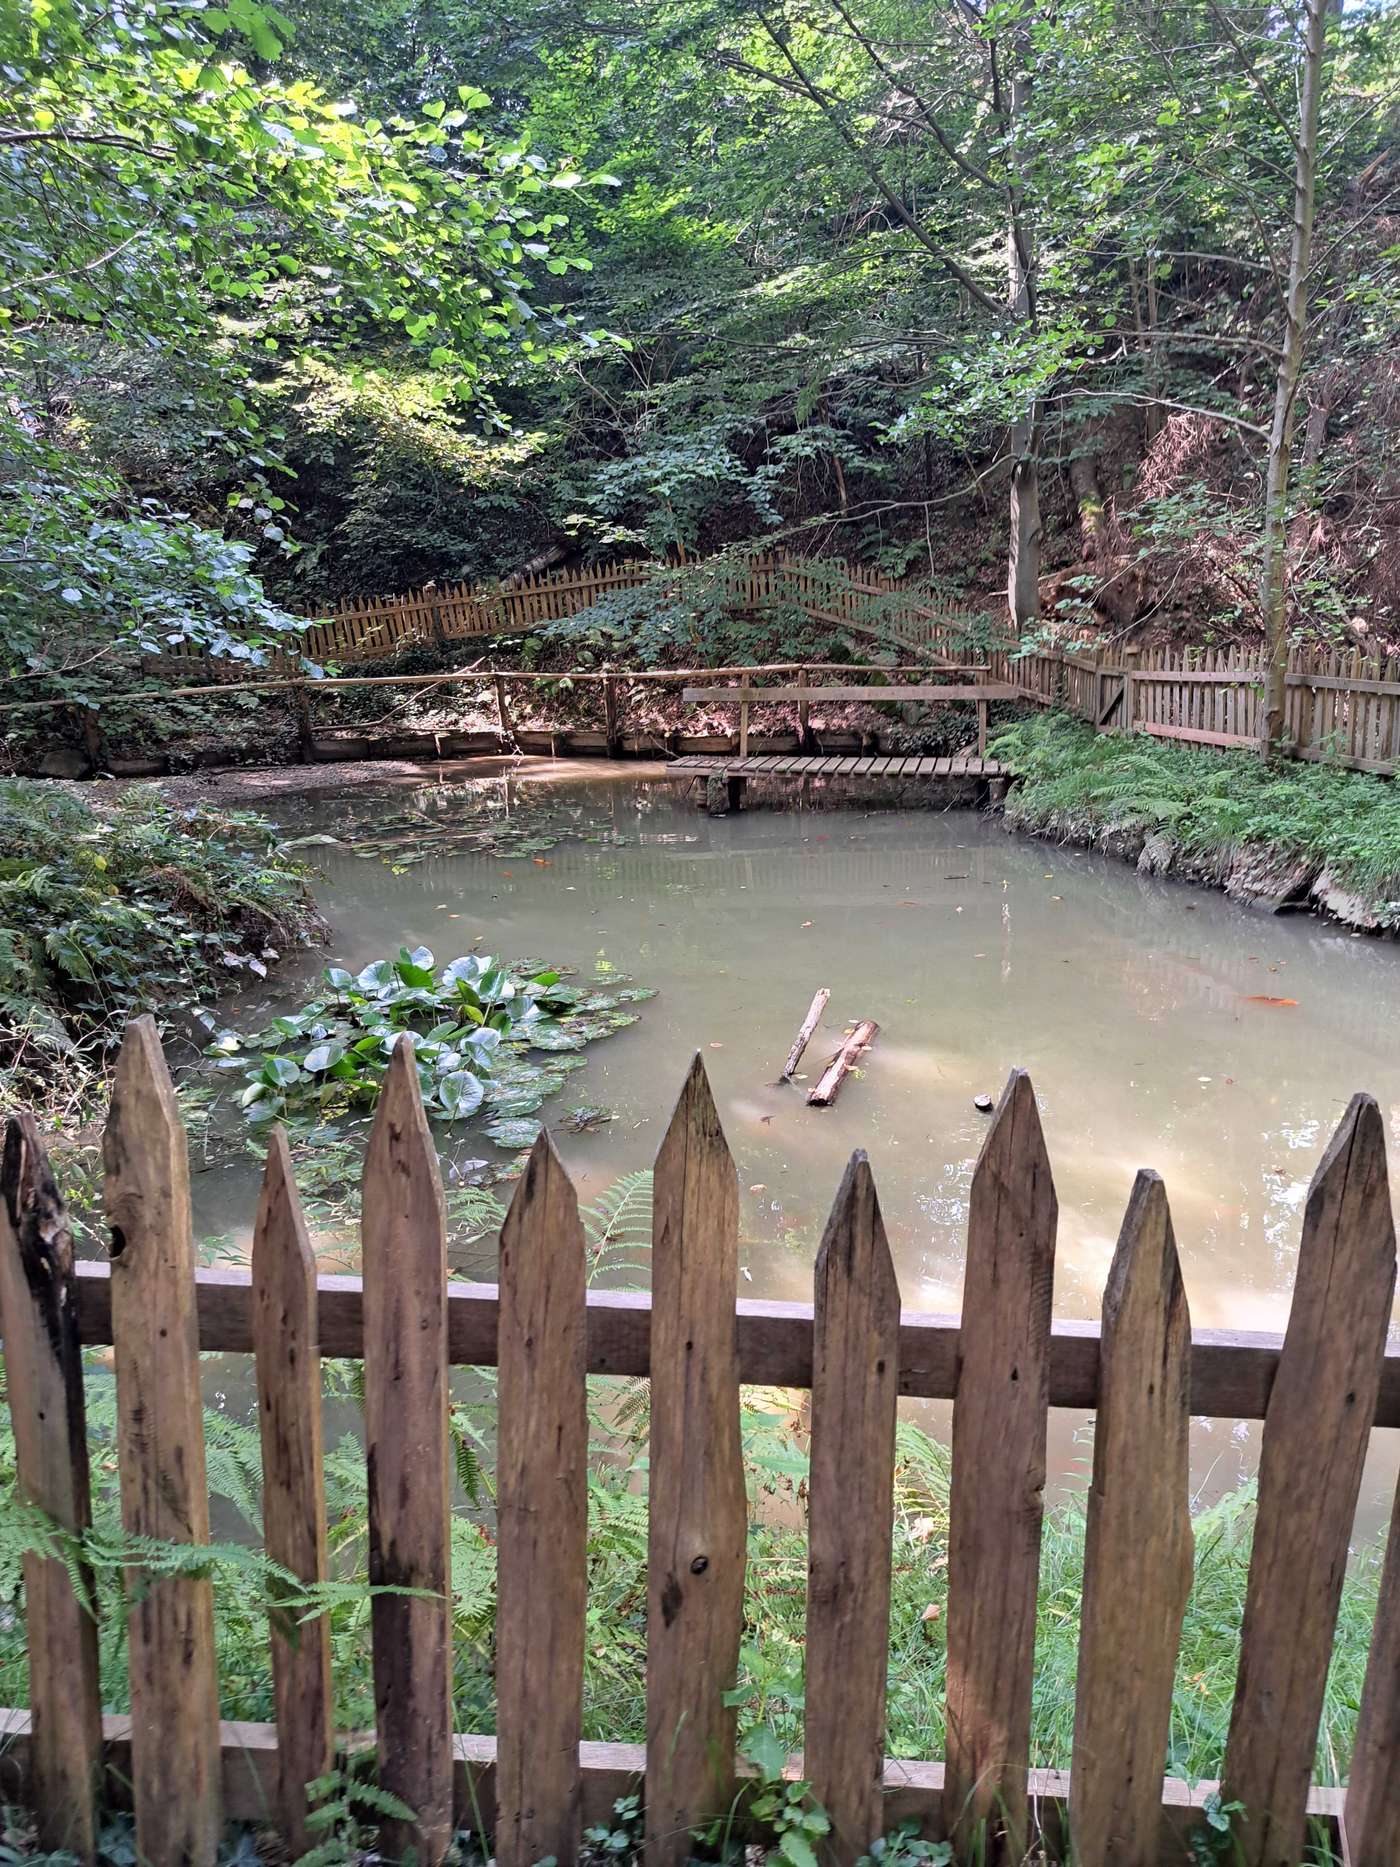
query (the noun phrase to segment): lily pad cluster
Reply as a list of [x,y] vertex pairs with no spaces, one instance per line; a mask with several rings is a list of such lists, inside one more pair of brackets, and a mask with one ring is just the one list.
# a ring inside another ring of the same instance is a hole
[[243,1074],[239,1102],[250,1121],[314,1119],[374,1105],[399,1035],[412,1034],[425,1109],[436,1120],[457,1123],[486,1110],[485,1136],[505,1148],[529,1147],[540,1127],[531,1117],[585,1060],[579,1054],[587,1044],[636,1022],[628,1006],[653,995],[649,989],[610,980],[605,990],[566,981],[558,970],[519,971],[488,955],[462,955],[439,969],[429,948],[421,947],[373,962],[356,974],[335,966],[324,971],[324,991],[297,1012],[276,1017],[262,1030],[249,1036],[225,1029],[209,1050],[220,1066]]

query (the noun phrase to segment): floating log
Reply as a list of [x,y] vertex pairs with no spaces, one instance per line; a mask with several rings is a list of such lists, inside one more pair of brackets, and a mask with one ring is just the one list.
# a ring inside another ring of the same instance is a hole
[[791,1078],[824,1012],[830,997],[830,990],[822,987],[815,994],[787,1058],[783,1071],[783,1080]]
[[855,1028],[838,1053],[830,1061],[817,1084],[808,1094],[807,1103],[813,1106],[828,1106],[833,1103],[845,1077],[855,1065],[864,1051],[873,1041],[878,1031],[878,1024],[872,1020],[863,1020]]

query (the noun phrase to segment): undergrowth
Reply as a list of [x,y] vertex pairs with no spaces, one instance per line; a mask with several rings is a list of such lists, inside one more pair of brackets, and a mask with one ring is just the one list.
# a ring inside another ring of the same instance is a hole
[[997,733],[991,752],[1010,766],[1019,780],[1008,803],[1008,819],[1019,826],[1079,840],[1107,830],[1166,831],[1186,857],[1226,857],[1247,848],[1310,862],[1363,899],[1384,926],[1400,926],[1400,790],[1392,783],[1326,763],[1271,765],[1248,753],[1225,753],[1136,736],[1100,735],[1063,715],[1047,711]]
[[253,813],[167,803],[155,791],[139,788],[93,802],[51,782],[14,780],[0,784],[0,1107],[36,1106],[55,1123],[82,1117],[100,1084],[103,1064],[126,1019],[137,1011],[185,1014],[249,973],[261,977],[287,946],[304,942],[322,929],[303,866],[272,824]]

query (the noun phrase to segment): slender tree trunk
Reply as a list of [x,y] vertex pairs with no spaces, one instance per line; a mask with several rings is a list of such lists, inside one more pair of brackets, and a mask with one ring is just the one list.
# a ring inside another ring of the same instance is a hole
[[[1018,630],[1038,619],[1043,528],[1040,508],[1039,455],[1041,444],[1041,408],[1035,401],[1012,426],[1010,437],[1012,464],[1009,513],[1008,602],[1012,622]],[[1023,191],[1017,181],[1008,190],[1008,303],[1019,321],[1033,328],[1037,322],[1035,252],[1024,210]],[[1022,34],[1015,41],[1016,70],[1010,85],[1010,123],[1014,129],[1027,111],[1031,95],[1030,46]]]
[[1266,671],[1262,741],[1265,752],[1279,745],[1285,729],[1289,641],[1287,607],[1288,511],[1296,405],[1304,357],[1315,207],[1317,146],[1329,0],[1306,0],[1306,27],[1295,164],[1293,227],[1286,298],[1284,343],[1278,366],[1266,481],[1261,578],[1261,607],[1266,639]]

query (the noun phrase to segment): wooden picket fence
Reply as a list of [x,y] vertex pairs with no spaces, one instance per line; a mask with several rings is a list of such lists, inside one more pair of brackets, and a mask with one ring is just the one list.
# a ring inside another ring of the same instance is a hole
[[[1064,707],[1099,728],[1230,749],[1258,750],[1263,716],[1263,664],[1258,650],[1220,649],[1083,650],[1071,644],[1024,655],[1002,649],[988,655],[994,678],[1012,680],[1028,698]],[[1288,659],[1285,732],[1299,757],[1385,775],[1400,772],[1400,658],[1295,648]]]
[[[888,611],[891,637],[906,635],[933,649],[960,639],[958,605],[922,592],[916,599],[899,581],[842,560],[804,558],[778,552],[709,560],[686,571],[642,561],[548,572],[492,587],[435,586],[401,595],[358,597],[338,606],[333,617],[311,623],[302,637],[303,652],[313,660],[346,664],[389,657],[413,646],[524,632],[580,614],[614,592],[649,587],[664,601],[671,576],[698,574],[715,600],[733,609],[752,611],[787,606],[837,625],[871,633]],[[247,673],[240,665],[211,660],[199,649],[172,648],[151,664],[184,677],[200,673],[237,682]]]
[[[1191,1332],[1164,1185],[1144,1171],[1132,1189],[1097,1326],[1051,1323],[1057,1201],[1030,1079],[1014,1072],[990,1127],[971,1187],[962,1319],[903,1312],[871,1170],[862,1152],[846,1168],[816,1263],[813,1304],[737,1301],[737,1175],[697,1056],[656,1157],[651,1295],[588,1288],[576,1194],[547,1138],[537,1141],[502,1227],[497,1285],[448,1282],[442,1188],[408,1039],[397,1047],[367,1145],[360,1276],[318,1277],[282,1136],[272,1135],[248,1270],[195,1268],[186,1143],[153,1021],[128,1029],[104,1143],[111,1261],[78,1264],[34,1122],[10,1120],[0,1170],[0,1305],[21,1492],[74,1534],[90,1517],[81,1346],[114,1345],[121,1503],[128,1533],[199,1545],[209,1539],[199,1351],[254,1352],[260,1401],[266,1553],[309,1585],[327,1576],[320,1356],[364,1361],[376,1731],[367,1739],[334,1730],[327,1626],[269,1624],[276,1724],[220,1724],[210,1581],[193,1573],[134,1580],[128,1612],[131,1717],[102,1717],[94,1621],[62,1561],[25,1558],[31,1710],[1,1713],[6,1798],[27,1797],[43,1844],[92,1858],[98,1800],[114,1782],[130,1785],[140,1856],[155,1867],[214,1863],[222,1816],[269,1822],[295,1856],[308,1840],[305,1788],[350,1747],[374,1745],[380,1784],[415,1814],[383,1825],[383,1858],[440,1862],[457,1823],[485,1829],[501,1867],[577,1861],[581,1828],[644,1779],[647,1867],[680,1867],[699,1823],[730,1808],[736,1792],[734,1681],[743,1618],[747,1509],[739,1421],[740,1382],[811,1389],[805,1753],[791,1763],[832,1820],[826,1860],[848,1867],[877,1835],[911,1815],[969,1862],[1073,1857],[1083,1867],[1184,1861],[1211,1787],[1163,1779],[1174,1668],[1192,1567],[1187,1415],[1264,1419],[1255,1534],[1222,1796],[1241,1805],[1231,1858],[1252,1867],[1298,1863],[1308,1829],[1362,1867],[1400,1860],[1400,1517],[1392,1530],[1348,1790],[1310,1787],[1323,1695],[1362,1464],[1373,1425],[1400,1426],[1400,1353],[1386,1348],[1396,1262],[1381,1117],[1370,1097],[1355,1097],[1317,1169],[1305,1208],[1291,1317],[1284,1338]],[[650,1375],[646,1747],[580,1742],[587,1607],[587,1375]],[[900,1394],[953,1399],[947,1622],[947,1755],[941,1763],[884,1760],[896,1409]],[[498,1368],[497,1737],[452,1734],[448,1370],[464,1363]],[[1048,1406],[1097,1409],[1071,1771],[1028,1768]]]

